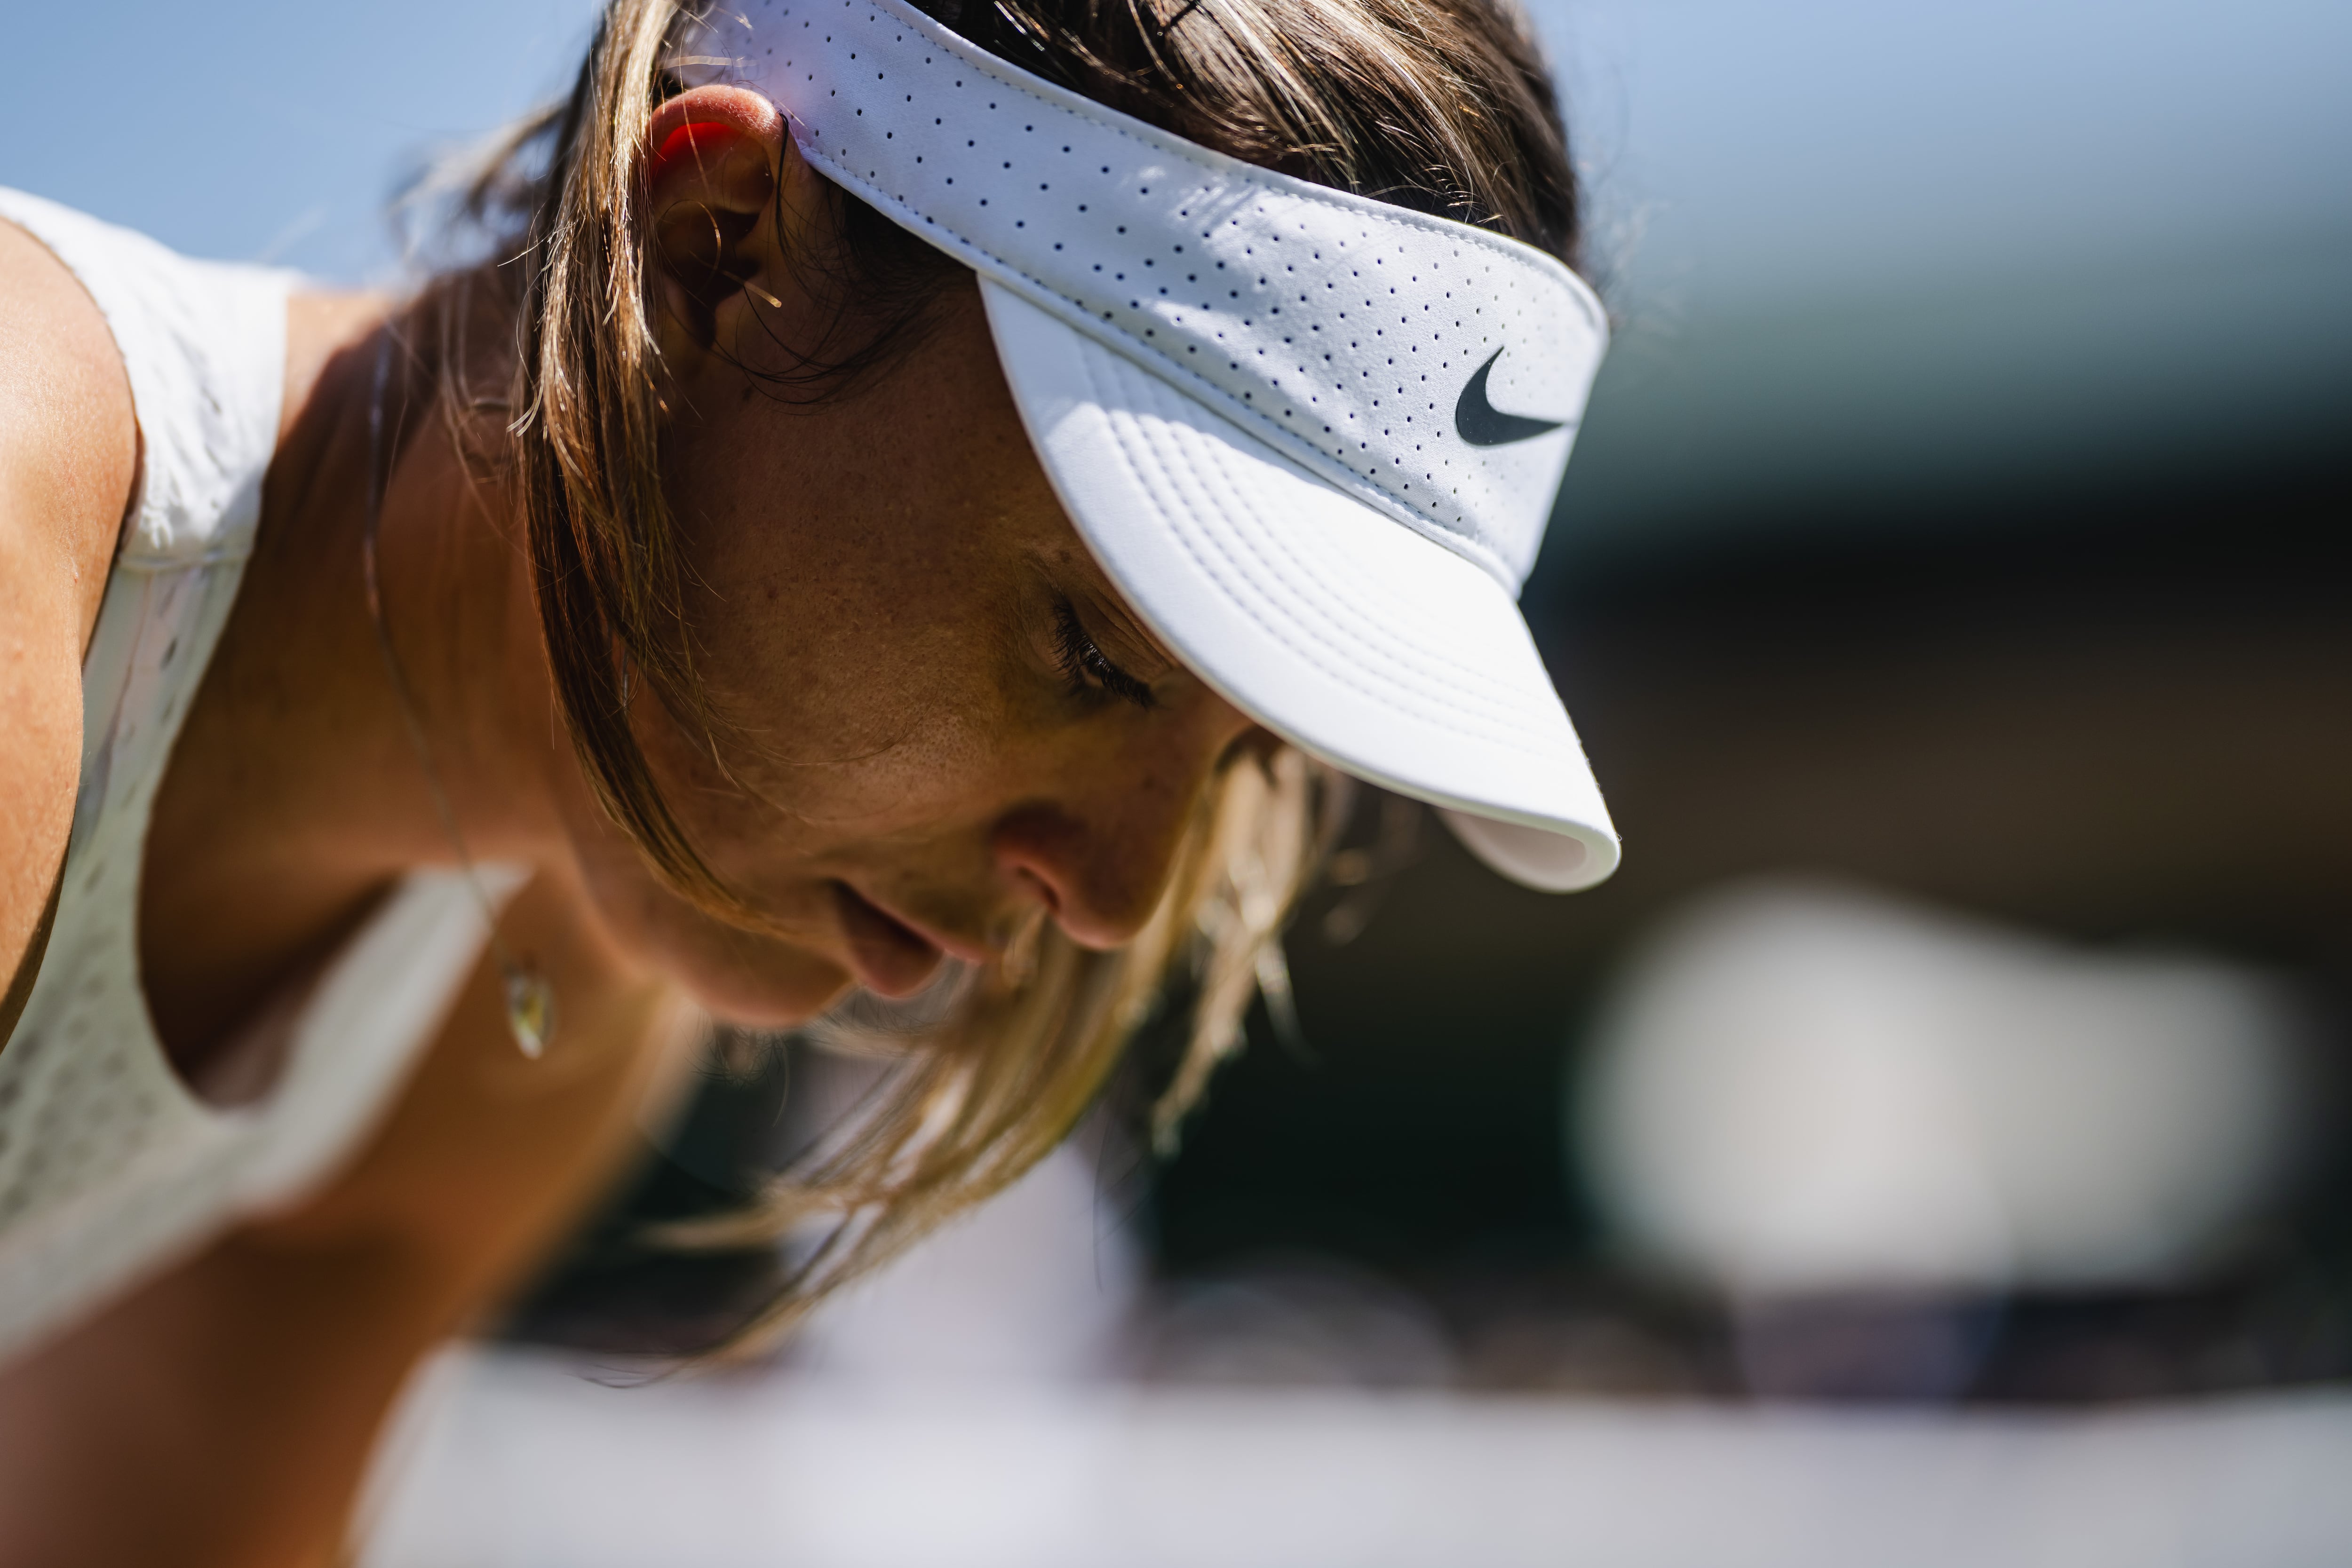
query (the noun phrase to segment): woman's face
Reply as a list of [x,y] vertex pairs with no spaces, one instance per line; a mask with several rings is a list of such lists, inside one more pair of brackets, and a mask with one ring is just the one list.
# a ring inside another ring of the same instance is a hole
[[580,790],[568,824],[593,894],[617,937],[726,1018],[771,1026],[807,1019],[853,984],[894,997],[919,988],[946,956],[982,960],[999,953],[1027,921],[1051,917],[1081,945],[1114,946],[1134,935],[1157,904],[1190,808],[1207,779],[1253,727],[1160,647],[1099,570],[1055,498],[1003,380],[976,286],[953,284],[907,350],[814,404],[782,402],[744,371],[786,368],[810,302],[755,278],[703,323],[718,352],[674,351],[667,488],[686,549],[694,655],[726,727],[712,747],[641,697],[636,727],[666,800],[717,874],[772,920],[782,936],[751,936],[703,915],[663,887]]

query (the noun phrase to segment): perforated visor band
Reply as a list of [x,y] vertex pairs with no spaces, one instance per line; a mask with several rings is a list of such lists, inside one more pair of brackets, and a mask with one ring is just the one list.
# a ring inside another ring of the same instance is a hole
[[979,273],[1013,394],[1065,507],[1124,594],[1187,664],[1265,725],[1346,770],[1487,822],[1464,837],[1497,868],[1540,887],[1588,886],[1614,869],[1617,841],[1575,736],[1517,612],[1514,599],[1536,552],[1606,339],[1605,319],[1587,287],[1556,259],[1505,237],[1274,173],[1184,141],[992,57],[898,0],[763,0],[706,23],[695,76],[751,85],[779,105],[811,166]]

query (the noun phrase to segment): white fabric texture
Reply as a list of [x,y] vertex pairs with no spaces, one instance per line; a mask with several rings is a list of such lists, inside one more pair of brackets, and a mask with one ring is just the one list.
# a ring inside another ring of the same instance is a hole
[[[196,1099],[170,1066],[148,1013],[137,959],[139,886],[149,816],[181,724],[231,611],[259,518],[262,481],[274,448],[283,396],[289,275],[185,260],[148,240],[39,199],[0,188],[0,216],[30,232],[64,262],[100,306],[124,359],[142,436],[140,487],[85,664],[84,749],[74,824],[54,927],[26,1009],[0,1054],[0,1359],[20,1353],[200,1248],[240,1219],[299,1199],[372,1128],[473,967],[487,934],[462,878],[436,871],[410,875],[327,968],[299,1008],[283,1074],[260,1104],[223,1111]],[[517,874],[494,869],[494,885],[510,891]]]
[[1291,178],[1195,145],[996,59],[900,0],[756,0],[713,12],[687,52],[688,78],[752,86],[787,115],[801,155],[829,178],[979,273],[1013,396],[1066,509],[1124,593],[1189,664],[1261,722],[1341,768],[1419,798],[1492,820],[1466,837],[1477,852],[1523,881],[1554,889],[1590,885],[1614,869],[1618,842],[1576,736],[1517,612],[1607,339],[1605,315],[1587,287],[1554,257],[1495,233]]

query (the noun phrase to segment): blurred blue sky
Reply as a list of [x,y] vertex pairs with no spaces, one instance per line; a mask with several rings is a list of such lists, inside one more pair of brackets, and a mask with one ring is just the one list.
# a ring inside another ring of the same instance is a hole
[[[1726,491],[1798,494],[1830,472],[1919,476],[1985,464],[2060,462],[2119,443],[2179,453],[2335,415],[2352,354],[2352,8],[2336,0],[1982,0],[1967,7],[1856,0],[1539,0],[1595,197],[1594,267],[1624,325],[1570,484],[1578,537],[1604,538],[1724,508]],[[97,20],[85,6],[13,6],[0,37],[19,68],[0,105],[0,180],[79,205],[200,255],[277,260],[341,282],[394,276],[384,199],[417,159],[486,132],[564,84],[584,44],[594,8],[585,0],[420,0],[300,6],[274,0],[204,6],[123,0]]]
[[0,180],[142,229],[187,252],[228,259],[268,258],[342,282],[388,276],[396,256],[383,215],[388,193],[419,157],[482,134],[564,86],[584,48],[595,7],[580,0],[360,0],[333,5],[246,0],[210,5],[123,0],[100,10],[79,5],[13,5],[0,28],[0,53],[16,62],[0,105]]
[[2315,0],[1988,0],[1962,6],[1849,0],[1549,0],[1542,11],[1605,213],[1636,244],[1619,265],[1641,291],[1727,302],[1926,288],[1996,271],[2042,273],[2158,252],[2231,250],[2248,240],[2352,225],[2352,6]]
[[[1538,0],[1602,211],[1603,263],[1620,287],[1674,304],[1911,288],[1996,268],[2039,271],[2157,249],[2230,249],[2253,237],[2352,225],[2352,8],[2328,0],[1991,0],[1963,8],[1845,0]],[[594,15],[590,0],[426,0],[320,6],[267,0],[205,6],[130,0],[108,8],[101,46],[84,7],[17,6],[5,30],[19,71],[0,105],[0,180],[75,203],[203,255],[273,257],[349,280],[391,263],[380,214],[385,193],[417,157],[480,134],[565,85]]]

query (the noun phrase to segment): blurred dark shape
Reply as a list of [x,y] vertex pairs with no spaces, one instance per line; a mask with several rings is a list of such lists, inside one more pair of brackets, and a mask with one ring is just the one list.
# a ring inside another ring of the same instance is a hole
[[[1269,1248],[1337,1251],[1416,1284],[1452,1324],[1468,1379],[1574,1386],[1553,1350],[1595,1316],[1656,1347],[1654,1385],[1736,1395],[1747,1385],[1729,1310],[1617,1274],[1553,1119],[1563,1023],[1579,1033],[1629,941],[1679,901],[1723,881],[1795,866],[1859,879],[2076,942],[2198,947],[2295,977],[2317,1003],[2316,1160],[2247,1228],[2237,1260],[2205,1282],[2042,1294],[2011,1302],[1965,1392],[1971,1397],[2032,1403],[2208,1393],[2352,1376],[2352,1176],[2339,1107],[2352,977],[2344,915],[2352,873],[2352,476],[2341,468],[2156,496],[2116,489],[2096,507],[2074,494],[1966,529],[1851,533],[1588,559],[1535,606],[1548,651],[1626,834],[1625,869],[1594,894],[1549,900],[1492,880],[1434,832],[1354,942],[1329,944],[1311,905],[1290,943],[1299,1014],[1318,1066],[1255,1050],[1223,1073],[1149,1210],[1162,1270],[1178,1281]],[[1501,1318],[1473,1303],[1518,1293]]]
[[1741,1375],[1748,1391],[1771,1399],[1941,1402],[1957,1397],[1973,1385],[1995,1341],[2001,1312],[2000,1303],[1931,1297],[1845,1296],[1758,1301],[1740,1304],[1734,1312],[1735,1340]]
[[1651,1324],[1633,1316],[1607,1316],[1588,1307],[1567,1305],[1554,1314],[1508,1317],[1492,1324],[1466,1347],[1462,1385],[1487,1392],[1628,1397],[1687,1396],[1706,1392],[1707,1385],[1694,1367],[1689,1352]]
[[1444,1387],[1455,1381],[1454,1355],[1444,1326],[1423,1300],[1369,1270],[1328,1259],[1298,1256],[1253,1260],[1217,1274],[1188,1280],[1167,1291],[1160,1305],[1136,1330],[1133,1368],[1139,1377],[1159,1383],[1373,1388]]
[[1421,1284],[1459,1347],[1462,1387],[1486,1392],[1654,1398],[1710,1396],[1737,1386],[1736,1362],[1727,1330],[1714,1302],[1693,1291],[1669,1290],[1595,1261],[1570,1267],[1540,1267],[1523,1261],[1440,1269],[1422,1277]]

